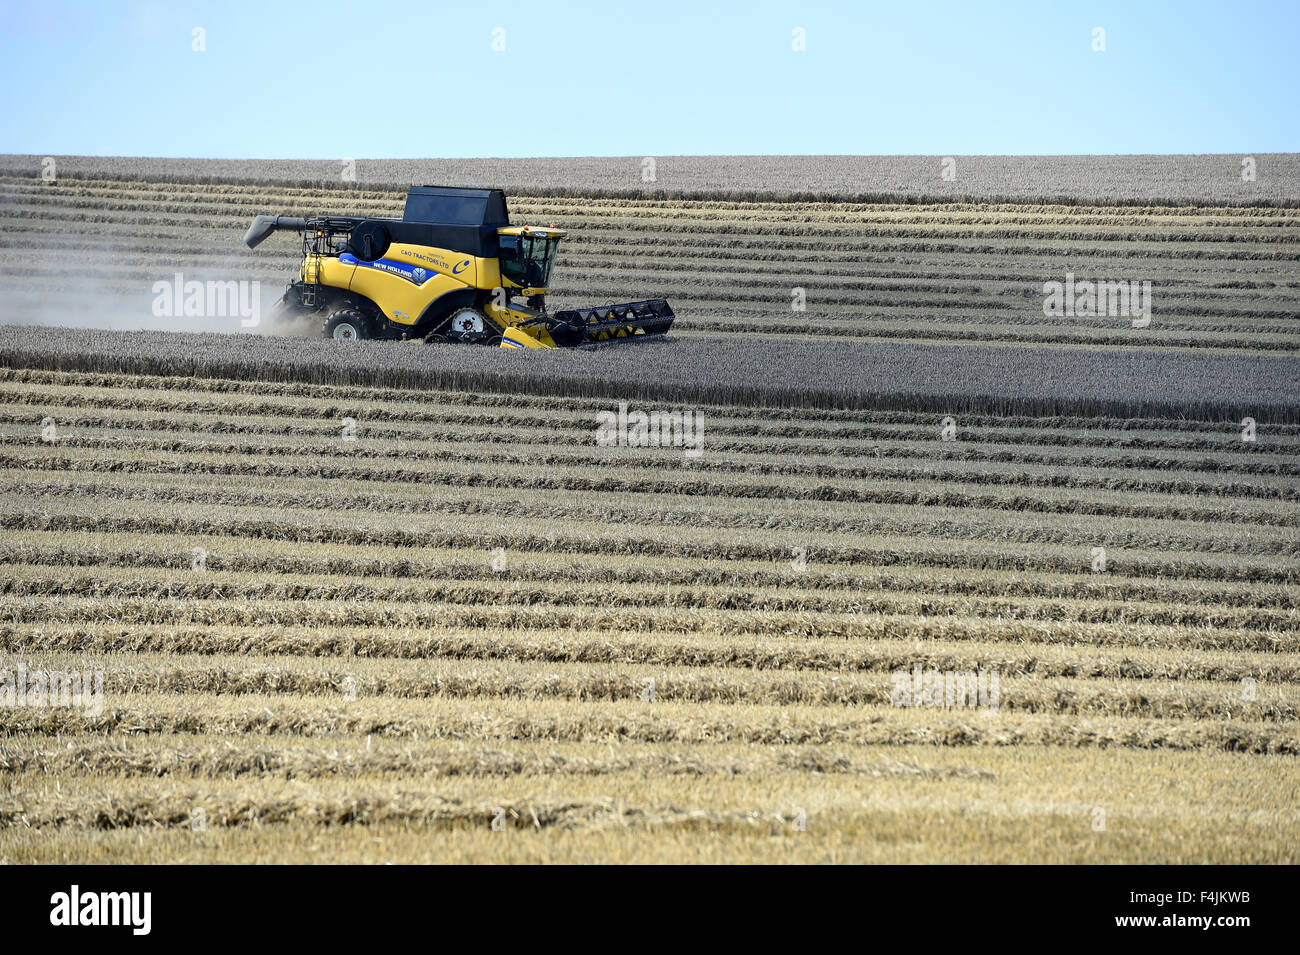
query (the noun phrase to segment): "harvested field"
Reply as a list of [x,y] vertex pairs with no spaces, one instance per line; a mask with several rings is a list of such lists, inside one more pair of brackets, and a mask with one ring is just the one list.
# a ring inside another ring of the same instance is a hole
[[[337,163],[60,158],[55,182],[41,181],[39,157],[5,156],[0,173],[0,673],[91,674],[102,694],[82,705],[0,705],[0,861],[7,862],[860,862],[1296,863],[1300,823],[1300,159],[1259,155],[1257,182],[1241,183],[1237,157],[961,158],[951,184],[931,158],[659,159],[657,183],[641,183],[639,160],[360,161],[358,184],[331,184]],[[173,277],[260,280],[269,296],[297,269],[296,241],[239,244],[255,213],[398,214],[405,187],[415,181],[506,186],[514,218],[570,229],[555,276],[555,305],[667,296],[680,317],[666,340],[548,353],[246,334],[151,315],[151,284]],[[1043,285],[1066,276],[1152,281],[1152,320],[1047,317]],[[598,445],[597,416],[623,402],[642,412],[698,414],[700,449]]]
[[671,336],[592,350],[557,350],[536,354],[406,342],[340,342],[272,336],[88,330],[0,325],[0,363],[33,369],[141,373],[186,378],[227,378],[408,388],[505,391],[571,395],[838,408],[870,408],[917,412],[1052,416],[1100,414],[1217,419],[1233,423],[1220,429],[1234,434],[1246,415],[1267,426],[1300,425],[1300,356],[1119,351],[1085,354],[1065,349],[862,343],[836,346],[829,355],[825,343],[744,338],[702,339]]
[[[0,733],[0,857],[10,861],[640,861],[1293,862],[1300,839],[1300,613],[1300,429],[1262,428],[1253,444],[1219,420],[972,414],[947,441],[933,412],[700,404],[706,452],[596,446],[595,417],[612,399],[29,369],[8,349],[0,385],[0,642],[7,667],[102,671],[103,707],[7,709]],[[899,705],[899,675],[920,672],[998,674],[996,706]]]

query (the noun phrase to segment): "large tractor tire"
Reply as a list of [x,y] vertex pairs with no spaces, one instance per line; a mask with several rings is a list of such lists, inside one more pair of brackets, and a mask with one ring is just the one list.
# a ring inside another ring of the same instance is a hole
[[323,333],[325,337],[339,340],[352,341],[365,339],[371,337],[368,323],[360,311],[352,308],[344,308],[330,314],[324,324]]

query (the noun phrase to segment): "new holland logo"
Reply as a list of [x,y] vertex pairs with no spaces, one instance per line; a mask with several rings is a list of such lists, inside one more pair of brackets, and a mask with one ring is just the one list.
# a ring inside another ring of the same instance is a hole
[[347,265],[353,265],[385,272],[399,277],[417,285],[421,285],[425,283],[432,273],[427,269],[388,259],[379,259],[373,262],[365,262],[348,253],[340,255],[340,262]]

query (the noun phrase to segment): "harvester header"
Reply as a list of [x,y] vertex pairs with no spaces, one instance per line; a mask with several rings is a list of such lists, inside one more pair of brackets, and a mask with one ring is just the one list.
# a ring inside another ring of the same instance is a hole
[[419,186],[409,189],[402,219],[334,216],[303,217],[258,215],[243,239],[253,249],[276,231],[301,232],[303,256],[299,277],[291,283],[276,309],[285,315],[319,315],[325,336],[339,339],[394,338],[498,344],[510,348],[552,348],[666,333],[675,318],[669,304],[660,299],[547,313],[545,301],[559,242],[568,234],[560,228],[510,224],[505,195],[501,190]]

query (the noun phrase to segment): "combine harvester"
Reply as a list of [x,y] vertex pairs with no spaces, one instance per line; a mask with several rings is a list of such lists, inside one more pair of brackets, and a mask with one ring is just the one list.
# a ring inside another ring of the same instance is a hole
[[663,299],[546,313],[545,296],[558,245],[566,233],[558,229],[510,225],[503,191],[422,186],[409,189],[402,219],[323,216],[309,218],[257,215],[243,240],[252,249],[277,230],[301,231],[304,257],[299,279],[291,283],[276,309],[282,316],[317,315],[323,318],[324,336],[344,340],[371,338],[481,343],[514,348],[556,348],[668,332],[675,315]]

